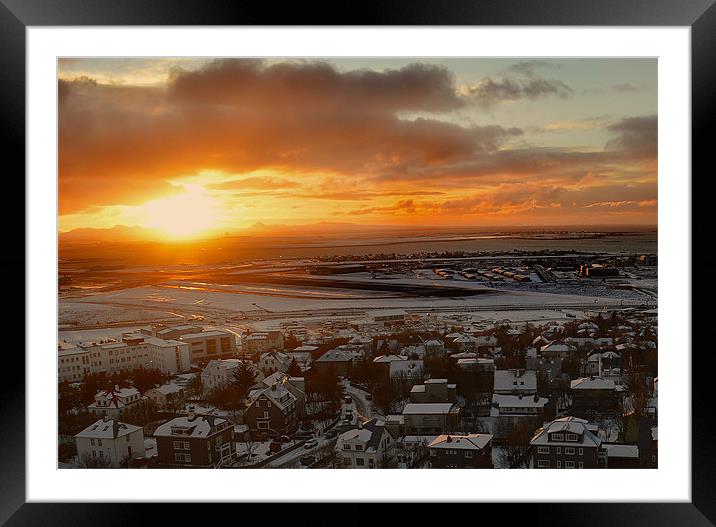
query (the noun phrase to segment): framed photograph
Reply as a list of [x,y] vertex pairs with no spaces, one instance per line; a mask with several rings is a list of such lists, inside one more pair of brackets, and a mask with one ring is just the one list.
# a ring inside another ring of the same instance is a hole
[[716,14],[711,1],[659,2],[455,2],[446,7],[388,3],[345,20],[292,8],[278,13],[254,6],[194,3],[2,1],[1,23],[3,107],[11,153],[25,172],[26,354],[8,354],[12,367],[4,406],[13,434],[3,434],[0,520],[12,526],[41,523],[94,524],[100,509],[117,524],[144,518],[134,502],[348,502],[358,516],[363,502],[451,502],[530,505],[509,510],[518,520],[659,525],[711,525],[716,517],[708,383],[712,360],[692,352],[692,165],[704,160],[712,97]]

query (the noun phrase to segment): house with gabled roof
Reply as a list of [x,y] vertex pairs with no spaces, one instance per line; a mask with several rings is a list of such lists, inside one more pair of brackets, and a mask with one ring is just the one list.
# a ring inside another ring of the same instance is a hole
[[599,468],[602,441],[597,434],[597,426],[577,417],[570,416],[560,418],[545,424],[537,430],[529,444],[531,449],[533,468]]
[[493,436],[489,434],[469,434],[465,435],[441,435],[435,438],[428,446],[430,458],[430,464],[432,468],[493,468],[492,457],[492,442]]
[[394,446],[394,439],[385,427],[384,421],[374,418],[364,423],[359,422],[355,428],[345,431],[339,435],[334,449],[337,459],[336,465],[344,468],[363,469],[382,468],[388,465]]
[[267,387],[252,390],[249,395],[247,407],[244,416],[252,437],[261,439],[294,433],[298,425],[298,410],[297,399],[287,387],[277,382]]
[[124,465],[124,463],[132,459],[145,457],[144,436],[142,427],[137,426],[104,417],[93,423],[74,436],[77,449],[78,460],[82,463],[85,458],[96,460],[100,463],[106,463],[107,467],[117,468]]
[[210,415],[200,415],[196,413],[193,406],[189,406],[188,414],[171,419],[158,426],[153,435],[157,439],[158,462],[159,466],[183,468],[218,468],[232,462],[236,457],[236,451],[234,437],[234,424],[226,418]]

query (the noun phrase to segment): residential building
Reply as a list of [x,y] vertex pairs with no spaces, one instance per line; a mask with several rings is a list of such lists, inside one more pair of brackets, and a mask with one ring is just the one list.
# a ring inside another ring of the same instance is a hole
[[80,463],[87,458],[103,461],[108,467],[117,468],[124,465],[128,460],[145,457],[144,436],[142,427],[121,422],[115,419],[105,417],[95,422],[74,436],[77,449],[77,453]]
[[122,416],[128,413],[142,409],[146,405],[147,398],[141,396],[140,392],[135,388],[120,388],[116,384],[114,389],[106,390],[100,390],[95,396],[95,402],[87,406],[88,412],[101,416],[105,416],[111,419],[118,419]]
[[456,384],[452,383],[448,383],[448,379],[428,379],[422,384],[417,384],[412,387],[410,394],[410,401],[414,403],[454,403],[456,400]]
[[252,358],[258,358],[262,354],[271,351],[284,351],[284,335],[282,331],[278,330],[270,330],[268,331],[256,332],[242,338],[242,354]]
[[278,371],[279,372],[285,372],[288,370],[291,360],[284,352],[269,351],[260,355],[257,365],[260,371],[266,376]]
[[316,371],[319,374],[324,374],[331,372],[338,376],[345,376],[352,369],[353,363],[353,358],[351,353],[336,349],[328,351],[313,362],[312,369]]
[[234,425],[227,419],[211,415],[197,415],[190,406],[188,415],[174,418],[160,425],[153,434],[157,441],[158,465],[165,467],[192,468],[216,468],[231,462],[236,456],[234,436]]
[[288,388],[281,384],[275,383],[269,387],[252,390],[249,396],[249,403],[244,414],[245,422],[249,427],[252,437],[262,439],[283,435],[292,434],[296,430],[298,422],[297,399]]
[[222,389],[228,387],[233,379],[235,370],[240,363],[244,362],[250,365],[256,374],[256,380],[260,381],[264,376],[256,366],[248,360],[234,359],[226,359],[220,360],[211,360],[204,368],[201,373],[202,388],[205,393],[209,393],[217,389]]
[[432,468],[493,468],[492,457],[492,442],[493,436],[489,434],[469,434],[465,435],[441,435],[434,439],[428,446],[430,458],[430,464]]
[[155,408],[161,411],[174,411],[184,406],[185,399],[186,395],[183,387],[177,384],[172,383],[169,383],[153,388],[145,392],[145,396],[152,402]]
[[572,380],[570,384],[572,399],[572,407],[571,411],[572,415],[588,417],[595,415],[611,415],[618,411],[621,398],[620,392],[618,391],[614,381],[600,377],[591,376]]
[[534,394],[537,390],[537,379],[536,372],[523,369],[510,369],[506,370],[494,370],[494,393],[507,395],[512,394]]
[[90,350],[77,345],[61,341],[58,345],[58,382],[81,382],[85,376],[89,374],[91,370],[90,361]]
[[598,468],[601,445],[601,440],[597,435],[597,426],[583,419],[570,416],[560,418],[545,424],[542,428],[538,429],[530,443],[533,459],[533,468]]
[[533,429],[545,420],[548,399],[537,395],[504,395],[495,393],[492,397],[492,405],[490,412],[492,426],[491,431],[496,439],[508,439],[515,426],[525,424]]
[[460,418],[460,407],[453,403],[448,402],[446,403],[408,403],[404,408],[402,412],[404,431],[401,435],[426,435],[433,434],[435,435],[456,432]]
[[602,442],[602,448],[603,452],[602,457],[604,464],[604,468],[614,469],[639,468],[640,462],[639,448],[638,445],[610,443]]
[[356,428],[346,431],[339,435],[335,447],[335,451],[337,459],[336,465],[344,468],[363,469],[382,468],[389,466],[395,441],[384,425],[384,421],[374,418],[364,423],[359,422]]

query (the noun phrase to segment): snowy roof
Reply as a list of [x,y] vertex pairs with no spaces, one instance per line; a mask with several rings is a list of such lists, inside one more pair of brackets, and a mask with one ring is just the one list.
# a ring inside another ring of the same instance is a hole
[[415,378],[421,376],[424,370],[424,364],[422,360],[407,360],[403,361],[394,361],[390,363],[390,376],[393,377],[405,374],[406,376]]
[[356,440],[365,444],[365,452],[374,452],[377,448],[383,435],[385,422],[374,418],[362,424],[360,428],[355,428],[345,431],[340,435],[336,444],[336,450],[342,450],[342,445],[344,441],[349,441]]
[[261,395],[265,396],[272,401],[272,403],[281,408],[283,408],[289,404],[296,401],[296,397],[286,388],[282,385],[276,384],[269,387],[251,391],[249,395],[249,399],[252,405]]
[[167,436],[177,436],[177,434],[172,434],[172,429],[182,429],[188,432],[181,435],[188,437],[208,437],[213,427],[227,422],[227,420],[216,416],[211,416],[197,415],[193,417],[188,415],[174,418],[160,425],[155,431],[153,435],[156,437]]
[[181,386],[172,383],[168,383],[152,389],[150,392],[154,390],[164,395],[168,395],[170,394],[177,393],[183,390]]
[[542,408],[548,402],[547,398],[535,396],[525,396],[511,395],[493,394],[492,401],[493,405],[497,405],[498,407],[521,408]]
[[75,437],[86,438],[96,438],[105,439],[122,437],[126,435],[141,429],[141,427],[111,419],[105,420],[100,418],[99,420],[90,425],[79,433],[75,435]]
[[345,362],[350,361],[352,362],[353,358],[350,352],[344,350],[334,349],[325,353],[320,357],[314,361],[318,363],[323,362]]
[[602,446],[606,451],[609,458],[639,458],[639,450],[637,445],[615,444],[603,443]]
[[495,370],[494,375],[494,391],[532,390],[536,390],[537,384],[536,372],[528,370]]
[[231,333],[225,331],[219,330],[213,330],[209,331],[205,331],[183,335],[181,337],[182,340],[206,338],[210,337],[227,336],[231,335]]
[[573,379],[570,384],[571,389],[611,390],[615,390],[615,384],[613,381],[599,377]]
[[550,445],[559,445],[574,446],[576,442],[556,441],[549,441],[548,435],[555,432],[566,432],[578,434],[583,437],[582,445],[593,446],[600,447],[601,441],[590,429],[588,421],[571,416],[557,419],[547,424],[538,430],[533,438],[530,442],[530,445],[539,445],[543,446]]
[[399,355],[381,355],[373,359],[373,362],[378,363],[389,363],[395,361],[407,361],[407,356]]
[[453,406],[453,403],[407,403],[403,410],[402,415],[439,414],[441,415],[449,413]]
[[428,446],[429,448],[440,449],[477,450],[481,450],[491,442],[493,436],[489,434],[469,434],[467,435],[441,435],[435,438]]
[[574,347],[567,343],[563,342],[552,342],[552,343],[545,345],[540,348],[540,352],[546,352],[567,353],[573,351],[574,351]]

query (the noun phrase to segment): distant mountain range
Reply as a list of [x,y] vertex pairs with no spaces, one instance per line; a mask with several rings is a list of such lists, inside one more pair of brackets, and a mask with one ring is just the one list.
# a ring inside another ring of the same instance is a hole
[[[361,234],[397,234],[405,235],[409,232],[414,235],[441,233],[491,233],[548,232],[552,233],[567,232],[628,232],[657,230],[654,226],[623,225],[599,226],[552,226],[536,227],[452,226],[363,225],[351,223],[325,222],[298,225],[268,224],[258,222],[245,229],[225,230],[217,230],[207,233],[201,239],[208,241],[232,238],[311,235],[320,236],[345,233],[357,236]],[[59,244],[90,243],[147,242],[167,242],[167,237],[161,230],[135,226],[118,225],[111,228],[79,228],[69,231],[58,233]]]

